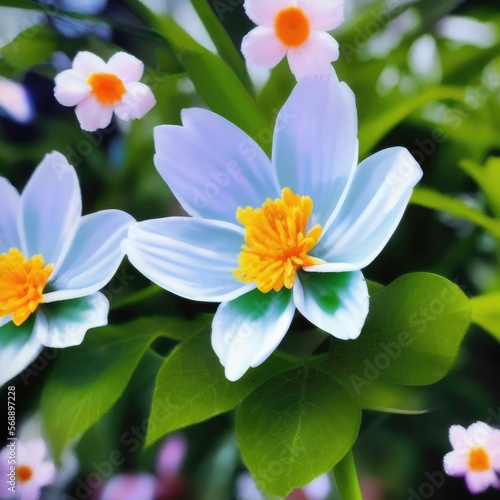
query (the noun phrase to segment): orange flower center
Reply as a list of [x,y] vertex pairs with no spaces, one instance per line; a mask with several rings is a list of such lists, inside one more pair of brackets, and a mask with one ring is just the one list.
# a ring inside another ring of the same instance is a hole
[[491,467],[489,455],[485,449],[480,447],[472,448],[469,452],[468,460],[469,470],[476,472],[483,472],[490,469]]
[[245,228],[245,243],[239,256],[239,268],[233,271],[233,275],[239,280],[245,283],[255,282],[259,290],[264,293],[280,290],[284,287],[291,290],[298,269],[319,264],[321,261],[308,255],[317,243],[322,231],[321,225],[316,225],[306,233],[306,229],[314,204],[309,196],[300,196],[295,194],[288,188],[284,188],[282,192],[282,198],[273,200],[267,199],[261,208],[237,208],[237,219]]
[[303,10],[297,7],[289,7],[279,11],[276,16],[274,21],[275,33],[284,45],[295,48],[300,46],[308,39],[310,32],[310,25],[309,20]]
[[19,326],[26,321],[31,314],[35,312],[39,304],[43,302],[43,290],[54,268],[53,264],[46,265],[41,255],[37,255],[28,260],[24,256],[17,248],[11,248],[9,254],[0,254],[0,317],[12,314],[12,319],[15,325]]
[[107,73],[93,73],[85,80],[92,88],[91,93],[101,104],[107,106],[114,105],[121,101],[122,97],[126,92],[125,86],[120,78],[113,74]]
[[24,483],[28,481],[32,478],[33,474],[32,468],[28,466],[24,465],[22,465],[17,467],[16,472],[16,476],[20,483]]

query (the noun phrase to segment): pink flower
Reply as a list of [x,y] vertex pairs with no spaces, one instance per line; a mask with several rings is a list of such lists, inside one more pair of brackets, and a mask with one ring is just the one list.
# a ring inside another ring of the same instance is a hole
[[252,65],[267,68],[275,67],[286,55],[292,72],[298,80],[309,75],[328,75],[331,62],[337,60],[339,56],[339,44],[327,32],[339,26],[344,20],[343,12],[344,0],[245,0],[244,6],[247,14],[258,26],[245,36],[242,43],[242,51],[245,57]]
[[497,475],[500,471],[500,430],[493,428],[482,422],[476,422],[466,429],[458,425],[450,426],[449,437],[453,450],[444,456],[444,468],[446,473],[451,476],[464,476],[467,485],[472,494],[482,493],[490,486],[500,489],[500,481]]
[[76,106],[75,112],[82,129],[88,131],[94,131],[98,129],[107,127],[111,121],[113,112],[121,119],[126,120],[142,118],[157,103],[150,88],[140,82],[144,69],[143,63],[133,56],[122,52],[115,53],[106,64],[98,55],[84,51],[78,53],[74,59],[72,69],[64,71],[56,76],[54,94],[59,103],[65,106]]

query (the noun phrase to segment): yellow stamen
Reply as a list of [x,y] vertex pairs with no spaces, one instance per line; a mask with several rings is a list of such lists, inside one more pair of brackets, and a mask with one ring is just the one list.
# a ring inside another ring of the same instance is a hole
[[28,481],[32,478],[33,474],[32,468],[26,465],[21,465],[17,467],[16,472],[16,476],[20,483],[24,483]]
[[42,293],[54,268],[53,264],[46,265],[41,255],[36,255],[27,260],[17,248],[11,248],[7,254],[0,254],[0,317],[12,314],[14,324],[18,326],[25,322],[31,314],[35,312],[39,304],[43,302],[44,298]]
[[301,46],[309,38],[310,32],[310,25],[309,20],[303,10],[297,7],[289,7],[279,11],[275,18],[274,24],[276,36],[280,39],[282,43],[288,47],[296,48]]
[[122,97],[126,92],[125,86],[120,78],[113,74],[103,73],[92,73],[86,80],[92,89],[91,92],[94,97],[103,105],[107,106],[116,104],[121,101]]
[[469,470],[476,472],[483,472],[490,469],[491,467],[489,455],[485,449],[481,447],[472,448],[469,452],[468,460]]
[[261,208],[237,208],[237,219],[245,228],[245,243],[239,256],[239,268],[233,271],[233,275],[239,280],[245,283],[255,282],[259,290],[264,293],[280,290],[284,287],[291,289],[293,285],[297,270],[303,267],[313,266],[322,263],[319,259],[309,256],[308,252],[316,245],[322,231],[321,225],[316,225],[306,233],[306,229],[313,206],[310,196],[300,196],[295,194],[288,188],[284,188],[282,192],[282,199],[267,199]]

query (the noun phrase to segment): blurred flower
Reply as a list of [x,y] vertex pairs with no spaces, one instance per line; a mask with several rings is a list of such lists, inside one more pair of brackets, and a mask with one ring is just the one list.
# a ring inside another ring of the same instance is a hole
[[482,493],[490,486],[500,489],[500,481],[497,475],[500,471],[500,430],[493,428],[482,422],[476,422],[466,429],[459,425],[451,425],[449,432],[449,437],[453,450],[444,456],[444,468],[446,473],[451,476],[464,476],[467,485],[472,494]]
[[36,169],[21,195],[5,178],[0,178],[0,365],[2,369],[0,376],[0,386],[18,374],[32,362],[44,346],[58,348],[81,344],[87,329],[107,324],[108,300],[98,291],[110,281],[122,259],[121,241],[134,218],[116,209],[104,211],[82,217],[81,195],[76,172],[63,155],[55,152],[46,156]]
[[27,123],[33,118],[33,108],[28,93],[24,87],[24,86],[16,82],[0,77],[0,108],[2,108],[10,118],[20,123]]
[[296,308],[317,327],[341,339],[354,339],[359,335],[368,311],[368,290],[361,269],[369,264],[381,251],[395,230],[405,210],[413,188],[422,175],[421,168],[405,148],[393,148],[377,153],[357,166],[357,121],[355,101],[351,90],[338,80],[332,68],[329,78],[304,79],[299,82],[277,118],[272,162],[254,141],[231,123],[212,112],[200,109],[183,110],[183,126],[165,125],[155,129],[156,167],[191,218],[177,217],[145,221],[132,225],[124,246],[131,262],[148,278],[169,291],[192,300],[221,303],[212,324],[212,345],[225,369],[226,377],[234,382],[249,369],[263,363],[283,339],[292,321]]
[[36,500],[39,498],[41,488],[50,484],[56,479],[56,470],[54,464],[48,457],[48,450],[45,442],[42,438],[31,441],[12,441],[0,451],[0,474],[2,478],[0,482],[0,497],[3,499]]
[[108,481],[105,486],[102,493],[101,500],[155,500],[157,485],[157,479],[153,474],[143,473],[135,473],[133,474],[125,474],[115,476]]
[[76,106],[76,114],[82,129],[88,131],[94,131],[98,129],[107,127],[111,121],[113,112],[121,119],[126,120],[142,118],[156,103],[155,98],[149,87],[139,82],[144,70],[144,64],[133,56],[122,52],[117,53],[106,63],[96,55],[89,52],[84,51],[78,53],[74,59],[72,69],[66,70],[56,76],[54,94],[59,103],[65,106]]
[[276,0],[272,2],[268,0],[245,0],[244,6],[248,16],[258,26],[245,36],[242,42],[242,51],[246,59],[252,64],[259,67],[270,68],[275,67],[286,55],[293,74],[299,79],[309,75],[327,75],[329,71],[331,62],[337,60],[339,56],[339,45],[327,32],[339,26],[343,21],[344,0]]

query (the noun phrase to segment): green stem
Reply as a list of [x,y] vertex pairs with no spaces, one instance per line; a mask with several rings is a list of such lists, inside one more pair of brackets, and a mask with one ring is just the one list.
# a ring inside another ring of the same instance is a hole
[[361,492],[357,476],[353,455],[352,448],[334,468],[333,472],[338,489],[342,500],[362,500]]
[[116,310],[124,307],[142,302],[163,292],[165,290],[155,284],[153,284],[148,287],[142,290],[141,290],[111,304],[111,309]]

